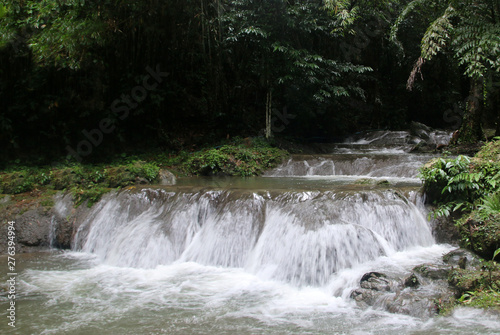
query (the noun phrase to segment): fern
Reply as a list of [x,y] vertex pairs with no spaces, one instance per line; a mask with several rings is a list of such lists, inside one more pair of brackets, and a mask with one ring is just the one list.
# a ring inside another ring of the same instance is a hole
[[450,49],[457,61],[458,65],[463,66],[468,77],[477,79],[485,77],[490,72],[500,72],[500,27],[491,6],[491,1],[483,0],[474,1],[470,0],[415,0],[406,5],[391,29],[390,38],[401,50],[401,44],[397,39],[397,33],[400,26],[413,14],[423,7],[433,5],[441,12],[429,25],[421,41],[421,54],[410,75],[407,87],[411,89],[417,73],[419,73],[423,64],[446,49]]
[[479,206],[479,209],[483,211],[486,215],[492,215],[500,213],[500,192],[498,192],[488,196],[483,199],[482,198],[482,202]]

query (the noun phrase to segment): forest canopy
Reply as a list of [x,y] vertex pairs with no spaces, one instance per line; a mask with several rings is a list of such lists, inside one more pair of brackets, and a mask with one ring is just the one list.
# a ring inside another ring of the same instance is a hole
[[461,126],[464,141],[482,140],[482,125],[494,129],[499,114],[500,4],[495,0],[463,1],[426,0],[398,1],[328,0],[324,1],[244,0],[149,0],[98,1],[88,0],[9,0],[0,5],[0,125],[1,159],[8,160],[35,156],[46,161],[90,148],[77,147],[84,139],[92,144],[92,160],[113,153],[153,148],[169,151],[194,148],[232,136],[281,136],[303,141],[331,141],[353,132],[370,129],[403,129],[413,120],[435,127],[452,129]]

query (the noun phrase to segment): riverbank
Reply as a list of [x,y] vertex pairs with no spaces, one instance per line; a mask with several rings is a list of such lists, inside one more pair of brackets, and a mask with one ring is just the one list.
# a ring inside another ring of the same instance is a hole
[[499,139],[486,143],[473,157],[461,156],[451,159],[435,159],[423,167],[421,175],[424,182],[424,189],[428,197],[428,202],[435,206],[433,217],[452,217],[459,234],[459,245],[477,254],[483,258],[481,266],[470,268],[460,267],[452,269],[449,274],[448,279],[449,284],[454,288],[456,295],[454,300],[447,303],[442,309],[445,313],[457,305],[462,305],[500,310],[500,255],[500,143]]

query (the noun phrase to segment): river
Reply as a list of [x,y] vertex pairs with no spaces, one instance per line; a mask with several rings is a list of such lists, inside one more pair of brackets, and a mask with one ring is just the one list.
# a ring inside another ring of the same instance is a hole
[[[499,334],[500,317],[481,310],[460,308],[448,317],[418,318],[373,308],[359,308],[350,296],[364,273],[376,271],[404,276],[410,273],[413,267],[423,263],[435,262],[455,247],[436,243],[419,188],[418,168],[433,155],[410,154],[406,145],[397,141],[403,135],[396,133],[394,139],[377,147],[375,140],[363,138],[332,147],[331,152],[323,155],[297,155],[264,176],[253,178],[181,178],[175,186],[136,188],[106,195],[91,211],[75,234],[72,251],[53,250],[41,253],[17,255],[17,328],[8,327],[6,320],[7,298],[2,296],[1,334],[356,334]],[[6,268],[6,258],[2,256],[0,266]]]

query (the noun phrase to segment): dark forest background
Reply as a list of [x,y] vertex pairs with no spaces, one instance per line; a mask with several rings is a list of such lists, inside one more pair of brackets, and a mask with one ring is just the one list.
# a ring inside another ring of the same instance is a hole
[[[496,128],[499,111],[499,1],[373,1],[193,0],[126,0],[120,1],[50,0],[30,1],[5,1],[0,7],[0,147],[2,160],[37,158],[42,162],[67,155],[69,150],[88,150],[77,145],[83,140],[94,141],[92,152],[86,159],[99,159],[111,154],[155,149],[165,151],[192,150],[228,137],[266,136],[266,113],[271,113],[272,135],[300,141],[334,141],[349,133],[374,129],[405,129],[413,120],[438,128],[456,129],[472,109],[481,109],[480,121],[484,127]],[[476,104],[471,103],[471,95],[481,100]],[[451,5],[456,12],[446,16]],[[407,87],[413,69],[413,82]]]

